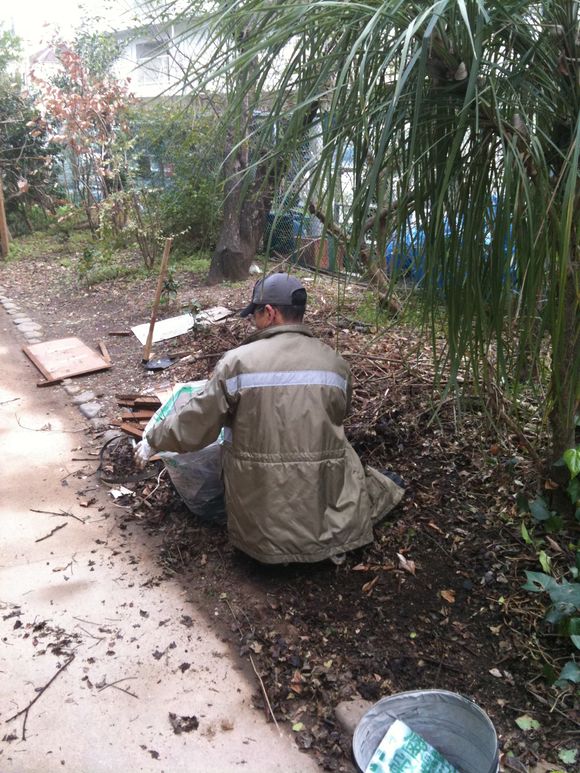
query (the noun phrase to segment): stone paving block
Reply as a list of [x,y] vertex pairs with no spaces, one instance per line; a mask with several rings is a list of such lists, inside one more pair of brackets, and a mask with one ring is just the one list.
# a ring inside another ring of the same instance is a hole
[[38,332],[42,330],[42,327],[36,323],[20,323],[17,328],[23,333],[34,333],[38,334]]
[[38,337],[34,336],[27,338],[29,344],[34,344],[41,343],[42,341],[42,339]]
[[83,415],[89,419],[94,419],[100,412],[103,406],[98,402],[87,402],[79,405],[79,409]]
[[75,405],[79,405],[83,403],[87,403],[96,400],[96,395],[91,390],[86,390],[78,394],[74,398],[73,396],[72,403]]
[[72,396],[73,395],[77,395],[82,390],[79,386],[74,384],[69,381],[71,380],[67,380],[62,382],[63,387],[67,393]]
[[27,341],[32,342],[39,342],[40,340],[37,331],[32,331],[28,332],[24,332],[23,334]]
[[29,317],[25,316],[20,316],[16,315],[12,317],[12,322],[17,325],[24,323],[32,323],[32,321]]
[[20,311],[19,307],[10,308],[6,307],[5,308],[6,312],[10,315],[12,316],[20,312]]

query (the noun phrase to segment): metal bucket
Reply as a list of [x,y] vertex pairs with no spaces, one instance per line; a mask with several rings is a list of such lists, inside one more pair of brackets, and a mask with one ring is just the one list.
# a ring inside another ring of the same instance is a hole
[[353,740],[353,751],[357,766],[364,771],[391,724],[398,718],[436,749],[461,773],[499,773],[499,752],[496,732],[492,723],[483,710],[469,699],[451,692],[439,690],[426,690],[400,693],[382,699],[366,712],[355,729]]

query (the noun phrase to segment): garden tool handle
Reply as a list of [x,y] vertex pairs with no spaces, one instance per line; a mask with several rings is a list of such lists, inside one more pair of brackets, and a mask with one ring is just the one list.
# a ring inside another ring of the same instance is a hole
[[165,243],[160,270],[152,312],[147,339],[143,351],[142,362],[147,363],[150,357],[152,345],[153,334],[157,313],[169,260],[169,256],[172,243],[172,238],[166,238]]

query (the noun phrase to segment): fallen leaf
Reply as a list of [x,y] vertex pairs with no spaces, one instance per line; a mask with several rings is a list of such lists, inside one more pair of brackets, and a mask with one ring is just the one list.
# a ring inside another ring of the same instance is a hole
[[443,530],[434,523],[431,520],[427,525],[432,529],[442,534],[444,533]]
[[559,759],[565,764],[569,765],[575,763],[578,755],[578,749],[561,749],[558,754]]
[[541,726],[539,722],[526,714],[519,717],[514,722],[525,732],[532,730],[539,729]]
[[298,722],[292,725],[292,730],[295,732],[299,732],[305,729],[305,727],[303,723],[302,722]]
[[363,585],[362,588],[363,593],[368,594],[370,594],[377,583],[380,576],[376,575],[373,579]]
[[493,676],[497,678],[503,678],[503,676],[500,670],[496,668],[494,668],[489,670],[489,673]]
[[415,576],[416,566],[414,561],[405,558],[401,553],[396,553],[399,560],[400,569],[401,568]]
[[296,670],[293,675],[290,685],[290,689],[297,694],[301,694],[303,690],[302,683],[303,679],[300,671]]
[[453,604],[454,602],[455,604],[455,592],[452,590],[441,590],[440,593],[441,597],[449,603]]
[[558,554],[562,554],[562,550],[556,541],[548,535],[545,535],[545,538],[548,543],[554,552]]

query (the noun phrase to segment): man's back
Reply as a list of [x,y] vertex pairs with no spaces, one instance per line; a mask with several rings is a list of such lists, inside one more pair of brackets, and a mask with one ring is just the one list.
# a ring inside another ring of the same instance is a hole
[[229,531],[232,542],[245,552],[264,562],[317,561],[372,541],[369,501],[364,484],[364,471],[357,456],[346,440],[343,425],[350,397],[349,371],[347,365],[332,349],[316,339],[303,326],[285,325],[261,331],[248,343],[227,354],[218,368],[231,408],[224,447],[224,467]]
[[229,536],[234,545],[264,563],[321,561],[371,542],[373,520],[386,514],[400,499],[403,491],[389,479],[370,468],[366,471],[345,436],[343,424],[351,400],[350,372],[344,360],[329,347],[314,338],[302,323],[307,301],[307,292],[295,276],[279,273],[265,277],[254,284],[251,302],[240,313],[240,317],[251,317],[258,332],[222,358],[203,391],[182,408],[177,416],[167,418],[146,434],[151,448],[180,452],[194,451],[213,443],[224,428],[224,477]]

